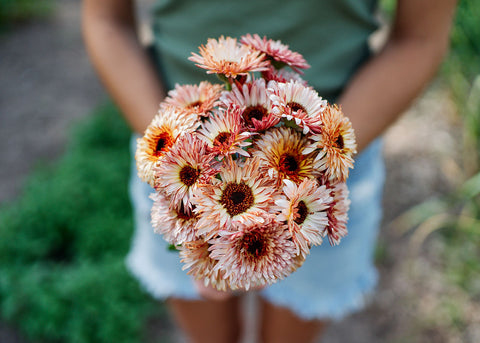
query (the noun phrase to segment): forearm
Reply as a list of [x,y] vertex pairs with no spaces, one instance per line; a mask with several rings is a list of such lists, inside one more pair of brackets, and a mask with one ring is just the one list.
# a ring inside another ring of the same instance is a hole
[[425,50],[421,45],[414,42],[406,42],[404,43],[394,43],[388,46],[356,75],[349,85],[339,101],[343,111],[350,119],[357,134],[358,151],[362,150],[396,120],[401,113],[408,107],[434,75],[437,69],[443,54],[435,54]]
[[106,88],[135,132],[143,133],[157,111],[164,96],[165,92],[145,51],[137,39],[134,20],[129,18],[113,19],[97,10],[93,11],[89,6],[89,2],[85,0],[83,10],[83,33],[87,49],[93,64]]
[[[352,79],[339,101],[344,112],[351,120],[357,136],[358,150],[360,151],[392,124],[422,91],[435,74],[448,48],[449,30],[455,2],[454,0],[443,1],[443,8],[434,13],[426,15],[416,8],[422,4],[426,7],[422,10],[428,10],[428,0],[414,0],[403,7],[400,11],[401,18],[397,18],[391,37],[382,51],[368,62]],[[409,20],[416,22],[419,18],[425,21],[420,24],[410,24]]]

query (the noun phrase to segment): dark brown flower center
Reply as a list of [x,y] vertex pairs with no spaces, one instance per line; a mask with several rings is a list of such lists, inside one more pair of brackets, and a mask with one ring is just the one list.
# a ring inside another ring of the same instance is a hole
[[250,232],[245,235],[242,240],[241,244],[244,251],[247,255],[253,258],[257,259],[265,255],[267,248],[266,250],[267,241],[259,234],[255,232]]
[[197,181],[200,174],[200,170],[196,169],[189,165],[185,165],[180,171],[179,176],[182,183],[189,187],[193,185]]
[[279,164],[279,171],[291,179],[295,182],[299,180],[299,176],[298,174],[300,167],[299,161],[298,160],[298,156],[297,156],[290,154],[284,154],[280,157]]
[[300,104],[292,101],[292,102],[287,103],[287,105],[291,110],[297,112],[295,111],[300,111],[300,110],[306,113],[307,113],[306,109]]
[[296,215],[294,221],[296,224],[301,225],[305,220],[308,215],[308,209],[304,201],[303,200],[299,202],[296,208]]
[[186,209],[183,204],[183,202],[181,202],[180,205],[180,207],[175,209],[176,214],[178,218],[178,219],[182,220],[187,221],[191,219],[196,217],[196,214],[190,209]]
[[219,146],[224,145],[228,142],[231,135],[231,133],[229,132],[220,132],[215,138],[213,142],[214,147],[215,146]]
[[283,169],[286,173],[290,173],[298,171],[299,165],[295,157],[295,156],[288,154],[283,154],[280,158],[280,165],[282,169],[283,172]]
[[156,148],[156,152],[162,151],[165,147],[165,140],[164,138],[160,138],[157,142]]
[[243,111],[242,116],[248,126],[252,126],[253,124],[252,119],[254,118],[257,120],[261,121],[266,114],[267,116],[267,111],[263,106],[259,105],[255,106],[252,106],[248,107]]
[[162,132],[157,138],[157,142],[155,148],[154,155],[157,156],[163,155],[164,152],[168,151],[171,146],[173,145],[174,141],[173,137],[167,132]]
[[344,147],[344,140],[342,135],[340,134],[339,134],[335,142],[335,146],[340,149],[343,149]]
[[224,207],[229,215],[233,217],[234,216],[245,212],[252,206],[254,202],[254,198],[252,190],[249,186],[242,182],[241,183],[229,182],[226,186],[221,197],[220,202]]

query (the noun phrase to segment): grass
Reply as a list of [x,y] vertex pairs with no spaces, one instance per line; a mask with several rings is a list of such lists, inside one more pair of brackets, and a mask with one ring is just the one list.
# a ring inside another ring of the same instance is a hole
[[130,132],[114,107],[109,105],[101,108],[89,119],[74,129],[67,152],[57,165],[37,171],[31,177],[25,188],[25,193],[17,202],[4,206],[0,212],[0,310],[2,317],[15,325],[33,342],[142,342],[145,321],[151,315],[158,315],[158,305],[140,290],[136,281],[128,274],[123,261],[128,249],[133,227],[127,188],[130,159],[128,148]]
[[34,19],[47,17],[53,11],[54,5],[53,0],[0,0],[0,31],[4,31],[16,24],[22,23]]
[[480,26],[478,20],[480,13],[480,2],[475,0],[464,0],[459,2],[451,35],[451,51],[443,67],[442,77],[449,85],[459,113],[463,122],[463,168],[465,175],[465,181],[462,187],[450,197],[451,201],[445,212],[455,216],[455,220],[445,225],[443,230],[446,247],[446,272],[454,283],[460,286],[473,298],[480,299],[480,286],[477,279],[480,274],[480,212],[480,109],[480,72],[478,60],[480,53]]

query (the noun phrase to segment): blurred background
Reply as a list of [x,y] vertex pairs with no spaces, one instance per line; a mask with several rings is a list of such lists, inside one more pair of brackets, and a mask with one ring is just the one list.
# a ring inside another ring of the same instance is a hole
[[[177,337],[163,306],[146,295],[128,274],[123,263],[133,228],[126,187],[129,174],[128,129],[96,78],[84,50],[80,30],[80,0],[0,0],[0,343],[53,342],[57,343],[104,342],[174,342]],[[451,51],[434,82],[393,127],[385,134],[385,155],[388,171],[384,202],[385,216],[376,256],[381,278],[378,293],[365,310],[331,326],[322,342],[336,343],[345,342],[480,342],[480,170],[480,0],[460,0],[452,35]],[[394,10],[394,1],[383,0],[379,19],[386,25],[372,41],[379,42],[388,30],[388,24]],[[148,39],[145,15],[149,0],[142,0],[139,8],[142,38]]]

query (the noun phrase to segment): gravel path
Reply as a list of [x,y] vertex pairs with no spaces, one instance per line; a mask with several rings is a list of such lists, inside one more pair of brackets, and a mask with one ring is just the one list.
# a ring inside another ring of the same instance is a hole
[[[105,93],[93,72],[84,50],[79,28],[79,0],[58,0],[58,10],[49,20],[25,25],[0,38],[0,162],[0,203],[13,199],[20,194],[25,177],[34,166],[42,161],[50,161],[59,156],[64,149],[68,127],[86,115],[105,98]],[[430,91],[395,125],[387,133],[385,139],[385,150],[388,172],[385,202],[385,224],[380,239],[380,245],[385,252],[379,263],[381,278],[378,293],[370,306],[363,311],[329,327],[323,342],[332,343],[348,342],[361,343],[372,343],[402,341],[417,342],[454,342],[441,326],[418,327],[418,318],[424,314],[417,307],[418,297],[431,291],[431,284],[424,285],[422,276],[412,272],[411,265],[407,263],[409,238],[392,229],[390,222],[410,206],[436,194],[443,193],[452,187],[459,172],[453,157],[456,153],[456,139],[452,128],[459,126],[453,115],[454,110],[447,97],[440,91]],[[14,330],[7,325],[0,323],[0,343],[25,343]],[[429,266],[429,259],[416,258],[422,267]],[[438,282],[443,286],[441,277]]]
[[68,127],[91,111],[106,96],[91,67],[84,50],[79,27],[79,1],[64,0],[58,2],[58,9],[52,17],[45,21],[31,23],[13,30],[0,38],[0,144],[1,148],[0,183],[0,202],[13,198],[19,194],[25,177],[38,162],[51,160],[60,155],[64,148]]

